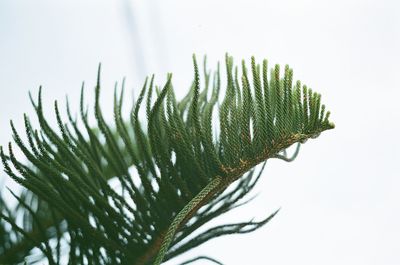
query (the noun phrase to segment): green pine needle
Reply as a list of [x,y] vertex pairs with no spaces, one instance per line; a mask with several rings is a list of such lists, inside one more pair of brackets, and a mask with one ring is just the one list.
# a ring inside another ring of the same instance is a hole
[[[297,156],[300,144],[335,126],[329,120],[330,113],[321,102],[321,96],[297,81],[293,86],[293,70],[287,65],[282,77],[279,64],[269,71],[266,59],[259,66],[253,56],[249,73],[243,60],[241,72],[234,64],[232,57],[226,55],[226,88],[224,98],[219,102],[221,87],[220,70],[211,75],[204,60],[203,79],[194,55],[194,82],[183,100],[176,100],[170,73],[162,90],[155,86],[154,76],[146,80],[137,100],[133,102],[129,117],[123,117],[123,88],[114,92],[114,120],[111,124],[104,118],[100,104],[100,66],[95,93],[94,115],[97,125],[91,126],[82,88],[79,121],[74,117],[67,102],[67,122],[62,116],[58,102],[53,105],[58,126],[52,127],[44,116],[40,88],[37,100],[31,99],[41,128],[34,129],[28,117],[24,116],[27,144],[11,123],[15,143],[9,145],[8,155],[2,147],[0,153],[5,172],[28,190],[19,195],[13,194],[19,202],[19,209],[15,214],[0,201],[0,263],[18,263],[28,259],[30,263],[35,263],[32,252],[35,247],[44,254],[35,261],[46,259],[49,264],[61,264],[61,257],[67,257],[69,264],[118,264],[137,265],[160,264],[219,236],[251,232],[265,225],[277,212],[258,222],[251,221],[214,227],[194,237],[189,237],[207,222],[249,201],[243,200],[256,184],[268,158],[277,158],[290,162]],[[15,145],[21,150],[28,162],[19,161],[14,154]],[[297,142],[298,146],[293,157],[286,156],[286,149]],[[145,107],[146,122],[141,121],[139,113]],[[220,263],[210,258],[202,256],[187,262],[203,259]],[[16,216],[19,212],[25,215],[22,224]],[[218,126],[214,126],[213,117],[219,116]],[[264,165],[255,175],[255,166]],[[111,186],[111,180],[118,183],[118,187]],[[157,97],[153,103],[154,91]],[[33,205],[28,200],[36,200]]]

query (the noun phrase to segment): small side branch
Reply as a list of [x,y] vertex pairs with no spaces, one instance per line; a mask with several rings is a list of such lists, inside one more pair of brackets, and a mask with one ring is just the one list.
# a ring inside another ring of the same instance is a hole
[[192,263],[199,260],[207,260],[214,263],[219,265],[223,265],[223,263],[219,262],[219,261],[209,257],[205,256],[198,256],[198,257],[191,259],[179,264],[180,265],[184,265]]
[[290,157],[287,156],[287,154],[286,150],[284,150],[282,156],[281,154],[277,154],[272,158],[277,158],[282,160],[286,162],[290,162],[294,161],[299,153],[301,144],[299,143],[297,143],[296,149],[292,156]]

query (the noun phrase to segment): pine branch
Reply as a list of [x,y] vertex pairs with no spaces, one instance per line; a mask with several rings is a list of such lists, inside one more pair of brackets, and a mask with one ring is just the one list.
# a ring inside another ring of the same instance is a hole
[[[123,89],[114,95],[114,125],[105,121],[100,104],[100,67],[95,92],[94,116],[97,122],[95,127],[89,124],[89,113],[85,105],[83,88],[81,95],[80,120],[74,119],[67,102],[67,122],[63,121],[57,101],[54,106],[58,129],[53,129],[44,115],[40,89],[37,101],[31,99],[41,128],[35,131],[26,115],[25,120],[27,144],[12,125],[14,141],[30,163],[25,164],[15,158],[12,143],[7,155],[2,147],[0,153],[6,173],[36,196],[39,201],[54,213],[51,217],[42,215],[42,207],[33,208],[16,196],[31,218],[28,223],[35,223],[34,227],[21,227],[10,211],[1,208],[0,231],[6,231],[5,223],[11,223],[15,233],[20,234],[17,240],[0,237],[0,262],[6,263],[13,262],[27,255],[33,247],[41,250],[49,264],[60,264],[62,240],[67,240],[69,252],[68,259],[69,264],[121,264],[136,265],[159,264],[214,238],[222,235],[251,232],[265,225],[276,213],[259,222],[251,221],[220,226],[208,230],[198,236],[185,241],[193,232],[209,221],[245,203],[241,201],[253,189],[261,174],[255,176],[253,168],[271,158],[277,158],[290,162],[298,155],[299,147],[291,158],[287,156],[285,149],[298,142],[298,147],[308,139],[317,137],[320,133],[335,126],[329,121],[329,114],[321,103],[321,96],[298,82],[293,86],[293,70],[286,66],[282,77],[278,65],[268,71],[267,60],[260,67],[252,57],[250,75],[243,60],[240,77],[231,57],[226,56],[226,93],[220,104],[221,79],[219,68],[212,78],[204,62],[204,82],[203,89],[197,63],[194,57],[194,81],[187,95],[180,102],[176,99],[172,85],[172,75],[168,75],[166,83],[161,90],[154,85],[154,77],[146,80],[138,98],[133,104],[129,119],[122,116]],[[213,133],[213,119],[216,104],[218,105],[219,133]],[[146,113],[146,127],[138,116],[143,108]],[[109,182],[111,178],[118,182],[119,188],[112,187]],[[55,237],[58,241],[55,247],[50,243]],[[153,92],[157,94],[153,104]]]

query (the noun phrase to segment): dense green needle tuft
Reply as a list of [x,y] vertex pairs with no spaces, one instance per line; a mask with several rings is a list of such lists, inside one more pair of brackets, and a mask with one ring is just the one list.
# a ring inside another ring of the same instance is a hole
[[[113,122],[106,121],[100,103],[100,66],[95,92],[95,103],[92,112],[87,109],[82,86],[79,119],[74,116],[68,104],[64,114],[56,101],[53,107],[57,124],[52,126],[44,115],[40,88],[37,99],[31,99],[40,127],[36,130],[28,117],[24,116],[25,136],[19,133],[11,122],[14,143],[0,150],[5,172],[27,190],[19,195],[12,193],[19,202],[17,211],[10,211],[0,197],[0,264],[17,264],[25,260],[30,264],[46,260],[48,264],[118,264],[135,265],[160,264],[219,236],[252,232],[266,224],[277,212],[260,221],[251,221],[221,225],[192,235],[207,222],[249,201],[243,200],[256,184],[269,157],[292,161],[299,151],[300,144],[326,130],[334,128],[320,95],[298,81],[294,81],[293,70],[287,65],[282,69],[278,64],[270,69],[266,60],[260,63],[252,56],[249,68],[244,61],[239,68],[234,65],[233,58],[226,55],[224,79],[219,68],[212,74],[205,64],[202,71],[193,55],[194,80],[186,96],[179,101],[174,92],[172,74],[168,74],[166,83],[161,87],[156,86],[154,76],[146,79],[137,99],[133,102],[129,113],[123,113],[124,89],[115,88],[114,99]],[[286,155],[286,149],[294,144],[298,145],[293,158]],[[27,159],[19,160],[14,154],[17,147]],[[205,259],[220,264],[212,258],[201,256],[184,263]],[[96,124],[90,124],[90,115],[94,116]],[[261,163],[262,168],[255,169]]]

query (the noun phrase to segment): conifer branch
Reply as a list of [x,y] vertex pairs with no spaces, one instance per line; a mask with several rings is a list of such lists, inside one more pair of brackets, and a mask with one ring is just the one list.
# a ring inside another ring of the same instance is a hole
[[[251,221],[214,227],[193,238],[189,237],[207,222],[246,203],[242,201],[253,188],[261,175],[253,174],[256,166],[271,158],[277,158],[290,162],[298,155],[300,144],[335,126],[329,120],[330,113],[321,102],[321,96],[297,81],[293,86],[293,71],[286,65],[282,77],[279,65],[269,69],[265,59],[261,67],[252,57],[249,71],[243,60],[241,70],[235,67],[231,57],[226,56],[226,87],[224,99],[218,100],[222,85],[220,68],[212,75],[204,62],[203,79],[194,56],[194,81],[186,96],[179,100],[175,98],[171,74],[161,91],[155,84],[154,76],[146,80],[127,120],[122,116],[123,90],[114,92],[114,121],[112,125],[104,118],[100,104],[100,67],[95,92],[94,116],[97,125],[90,124],[82,86],[79,120],[73,117],[67,101],[67,123],[63,118],[58,103],[53,104],[57,125],[56,130],[49,124],[44,113],[40,88],[37,100],[31,98],[40,126],[39,130],[32,127],[28,117],[24,116],[27,144],[11,123],[15,143],[9,145],[7,154],[1,147],[0,154],[6,173],[29,191],[25,193],[39,203],[33,205],[28,203],[24,194],[15,195],[20,204],[20,212],[26,216],[24,225],[20,223],[12,211],[0,204],[0,233],[13,233],[12,237],[0,236],[0,263],[21,263],[34,247],[40,250],[49,264],[61,264],[61,255],[68,256],[68,264],[117,264],[138,265],[159,264],[214,238],[224,235],[251,232],[265,225],[277,212],[258,222]],[[18,146],[29,162],[19,161],[14,154],[14,145]],[[285,150],[297,142],[297,147],[292,157],[288,157]],[[146,113],[146,123],[139,117],[142,110]],[[118,189],[110,185],[111,178],[119,184]],[[218,114],[218,127],[214,127],[214,114]],[[62,254],[63,244],[68,246],[68,254]],[[218,105],[218,113],[213,112]]]

